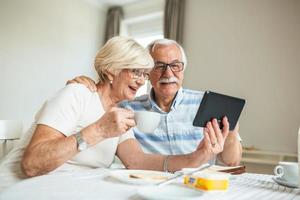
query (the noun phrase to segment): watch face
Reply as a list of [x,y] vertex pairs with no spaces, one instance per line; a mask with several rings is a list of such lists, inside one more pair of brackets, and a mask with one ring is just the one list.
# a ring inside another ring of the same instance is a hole
[[84,151],[83,150],[87,149],[87,143],[85,142],[81,142],[78,147],[79,152],[80,151]]

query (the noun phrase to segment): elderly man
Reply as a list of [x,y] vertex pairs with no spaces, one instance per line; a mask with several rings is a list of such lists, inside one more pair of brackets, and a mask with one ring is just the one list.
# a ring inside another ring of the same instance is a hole
[[[204,136],[203,129],[192,125],[195,116],[203,96],[204,92],[195,91],[181,88],[184,77],[184,71],[187,67],[187,63],[185,53],[182,47],[175,41],[167,39],[161,39],[152,42],[148,47],[150,53],[156,64],[150,74],[150,79],[152,86],[150,93],[136,98],[135,100],[122,102],[120,106],[136,110],[151,110],[160,113],[162,117],[159,125],[153,133],[145,133],[141,132],[136,128],[133,129],[135,137],[140,143],[144,151],[148,153],[158,153],[168,155],[174,155],[190,153],[195,150]],[[234,130],[229,133],[228,137],[218,137],[216,136],[211,138],[211,145],[223,147],[223,151],[217,155],[217,160],[226,165],[236,165],[240,162],[242,151],[239,134],[238,132],[239,128],[237,124]],[[90,80],[84,77],[80,77],[73,80],[84,84],[92,90],[94,86]],[[208,123],[208,127],[217,122],[213,121]],[[211,162],[216,161],[213,158]]]

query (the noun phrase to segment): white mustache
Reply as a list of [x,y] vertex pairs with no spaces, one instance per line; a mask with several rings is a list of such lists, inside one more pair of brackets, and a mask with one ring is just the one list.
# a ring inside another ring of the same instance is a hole
[[165,78],[161,78],[159,79],[159,83],[178,83],[178,79],[176,77],[172,76],[173,77]]

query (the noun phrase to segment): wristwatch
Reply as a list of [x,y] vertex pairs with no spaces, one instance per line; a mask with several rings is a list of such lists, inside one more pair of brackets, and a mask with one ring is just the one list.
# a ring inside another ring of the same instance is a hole
[[82,134],[80,131],[79,132],[75,134],[75,138],[77,143],[77,147],[79,151],[82,151],[88,148],[88,146],[87,142],[83,139]]

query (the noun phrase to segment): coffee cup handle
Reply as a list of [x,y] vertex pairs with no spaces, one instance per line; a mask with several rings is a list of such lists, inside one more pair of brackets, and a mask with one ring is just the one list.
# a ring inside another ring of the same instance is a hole
[[284,168],[281,166],[276,166],[274,169],[274,174],[278,177],[282,177],[284,174]]

